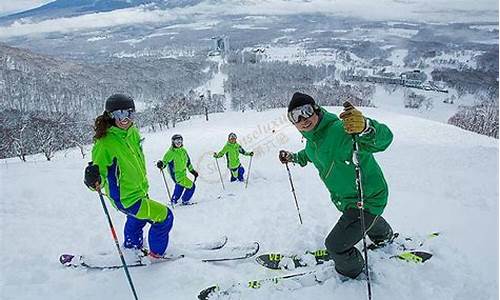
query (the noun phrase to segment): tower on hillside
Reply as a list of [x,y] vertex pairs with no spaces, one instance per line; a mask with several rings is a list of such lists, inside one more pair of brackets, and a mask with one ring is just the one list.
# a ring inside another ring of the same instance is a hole
[[211,51],[209,53],[210,56],[214,56],[219,55],[224,56],[229,50],[230,49],[229,44],[229,38],[226,36],[216,36],[211,38],[213,42]]

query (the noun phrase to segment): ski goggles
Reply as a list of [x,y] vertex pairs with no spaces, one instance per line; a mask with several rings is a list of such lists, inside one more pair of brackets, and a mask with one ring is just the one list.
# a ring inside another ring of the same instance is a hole
[[135,111],[132,109],[127,109],[125,110],[116,110],[112,112],[111,113],[112,118],[116,120],[122,121],[126,119],[128,119],[132,121],[135,117]]
[[179,137],[172,140],[172,141],[175,146],[178,147],[182,146],[183,142],[183,138],[181,137]]
[[294,124],[296,124],[303,120],[308,118],[315,114],[315,110],[312,104],[306,104],[296,108],[289,112],[288,112],[287,116],[290,122]]

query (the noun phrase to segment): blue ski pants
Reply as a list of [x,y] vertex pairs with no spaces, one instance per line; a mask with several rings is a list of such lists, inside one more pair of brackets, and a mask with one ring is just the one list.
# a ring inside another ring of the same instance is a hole
[[149,198],[145,198],[138,201],[124,211],[127,215],[127,220],[124,227],[124,235],[125,239],[124,244],[124,248],[141,248],[143,245],[143,229],[148,222],[150,225],[148,236],[149,250],[154,253],[159,255],[163,255],[167,248],[169,240],[169,233],[173,226],[174,217],[172,212],[164,205]]
[[186,188],[181,185],[176,183],[172,197],[172,202],[177,205],[178,200],[182,198],[182,203],[186,204],[187,203],[189,202],[193,195],[195,191],[195,186],[194,182],[193,185],[190,189]]
[[231,176],[230,181],[233,182],[237,180],[240,181],[244,181],[244,177],[245,169],[240,164],[240,166],[234,169],[230,169]]

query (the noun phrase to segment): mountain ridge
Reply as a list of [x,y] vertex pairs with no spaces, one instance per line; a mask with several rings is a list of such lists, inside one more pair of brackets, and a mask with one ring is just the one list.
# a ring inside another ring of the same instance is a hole
[[183,7],[198,4],[204,0],[118,0],[57,0],[41,6],[31,9],[0,17],[0,23],[9,23],[26,18],[30,18],[39,21],[55,18],[68,17],[72,17],[86,14],[95,13],[107,12],[115,10],[143,6],[151,6],[161,8]]

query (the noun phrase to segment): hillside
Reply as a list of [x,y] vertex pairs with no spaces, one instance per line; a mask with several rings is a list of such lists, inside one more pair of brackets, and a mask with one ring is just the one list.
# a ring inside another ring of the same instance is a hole
[[210,78],[211,64],[204,59],[193,57],[189,58],[131,59],[112,59],[105,63],[78,62],[54,56],[38,54],[26,49],[13,47],[0,43],[0,108],[27,111],[40,110],[50,112],[65,112],[82,114],[88,117],[93,116],[102,110],[102,99],[110,90],[133,93],[138,101],[162,99],[176,93],[182,92],[195,88]]

